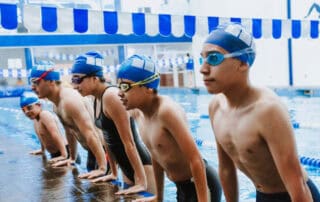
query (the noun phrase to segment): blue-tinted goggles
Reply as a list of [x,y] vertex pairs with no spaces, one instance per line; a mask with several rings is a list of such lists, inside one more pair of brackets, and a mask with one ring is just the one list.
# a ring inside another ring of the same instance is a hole
[[204,61],[210,65],[212,66],[216,66],[220,64],[225,60],[223,59],[237,57],[242,55],[245,54],[253,52],[254,51],[250,48],[246,48],[248,49],[245,49],[231,53],[225,54],[222,53],[217,51],[209,52],[206,58],[202,58],[202,62]]

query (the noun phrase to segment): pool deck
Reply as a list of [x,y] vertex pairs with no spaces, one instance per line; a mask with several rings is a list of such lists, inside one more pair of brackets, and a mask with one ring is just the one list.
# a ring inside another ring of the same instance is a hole
[[19,134],[10,135],[6,134],[0,134],[0,202],[32,202],[43,201],[47,202],[52,201],[57,201],[61,202],[68,201],[75,201],[79,202],[86,201],[94,202],[111,201],[132,201],[130,200],[140,197],[138,196],[118,196],[114,194],[119,188],[116,186],[106,182],[100,183],[91,183],[90,181],[77,178],[79,172],[78,168],[65,167],[61,168],[52,168],[48,166],[45,159],[41,156],[30,155],[29,152],[33,149],[23,144],[23,140]]

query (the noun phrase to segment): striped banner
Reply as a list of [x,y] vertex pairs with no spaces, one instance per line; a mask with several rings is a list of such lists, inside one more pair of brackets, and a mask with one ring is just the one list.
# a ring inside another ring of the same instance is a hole
[[[146,35],[151,36],[161,35],[162,36],[172,36],[179,37],[186,36],[191,38],[195,35],[207,35],[213,28],[222,23],[229,22],[240,22],[250,30],[253,34],[254,38],[272,38],[276,39],[283,38],[310,38],[314,39],[319,37],[319,20],[281,19],[241,18],[233,17],[229,18],[210,16],[195,16],[187,15],[183,16],[163,14],[129,13],[110,11],[99,11],[83,9],[77,9],[49,7],[45,7],[30,5],[25,5],[23,18],[24,24],[30,34],[41,33],[53,33],[72,34],[76,33],[93,34],[120,34],[125,35],[134,34],[138,36]],[[18,26],[17,8],[17,4],[4,4],[0,4],[1,20],[1,25],[4,29],[9,31],[16,30]]]

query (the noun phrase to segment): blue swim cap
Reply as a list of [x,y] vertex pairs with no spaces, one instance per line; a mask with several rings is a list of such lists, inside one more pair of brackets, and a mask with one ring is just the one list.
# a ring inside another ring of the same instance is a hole
[[74,74],[81,74],[90,75],[94,76],[103,77],[103,56],[97,52],[93,51],[91,51],[79,56],[76,58],[71,71],[73,75]]
[[[122,63],[118,72],[117,77],[120,79],[127,79],[136,82],[142,81],[152,77],[152,76],[159,75],[157,67],[155,63],[149,58],[145,56],[135,55],[133,55],[127,59]],[[144,84],[142,84],[148,88],[157,89],[158,89],[160,81],[160,80],[159,76],[155,76],[150,82]]]
[[53,67],[53,63],[45,63],[41,62],[39,63],[31,69],[30,76],[31,79],[36,78],[40,78],[40,77],[45,80],[55,81],[59,81],[60,79],[60,74],[59,72],[54,70]]
[[245,27],[238,23],[227,23],[218,26],[212,31],[211,32],[205,41],[205,43],[216,45],[221,47],[230,53],[236,52],[239,51],[243,51],[242,55],[234,57],[236,58],[243,62],[245,62],[250,66],[252,65],[255,59],[255,44],[253,40],[252,34],[247,31],[246,31]]
[[20,100],[20,107],[23,108],[23,107],[37,103],[40,103],[40,101],[35,93],[31,92],[25,92],[21,95]]

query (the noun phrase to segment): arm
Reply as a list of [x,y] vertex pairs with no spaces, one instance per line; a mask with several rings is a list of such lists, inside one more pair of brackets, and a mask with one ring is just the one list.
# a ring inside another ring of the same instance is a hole
[[223,150],[221,146],[217,141],[217,147],[219,163],[219,176],[220,180],[224,193],[227,202],[238,202],[239,200],[238,185],[237,175],[235,166],[233,162],[229,157]]
[[[80,175],[79,178],[89,178],[89,179],[104,175],[106,171],[106,160],[105,155],[102,144],[94,127],[92,118],[91,118],[89,113],[82,99],[79,94],[79,96],[71,96],[66,99],[63,108],[68,116],[72,119],[74,123],[77,127],[79,131],[82,131],[78,134],[86,143],[86,144],[94,155],[97,161],[99,168],[90,172],[90,173]],[[78,99],[77,103],[74,99]]]
[[117,165],[115,160],[114,160],[112,155],[110,155],[111,153],[107,145],[105,145],[105,147],[107,151],[109,164],[111,169],[111,173],[105,176],[100,177],[96,178],[91,182],[104,182],[114,180],[116,180],[118,175],[117,169]]
[[263,103],[261,106],[261,112],[260,116],[258,120],[262,120],[259,124],[259,129],[269,148],[272,156],[281,178],[293,202],[304,201],[312,201],[311,193],[306,183],[306,179],[304,177],[302,169],[299,162],[295,143],[293,130],[290,122],[290,118],[285,107],[278,100],[272,99],[274,100],[268,100],[268,103]]
[[[217,138],[215,136],[217,147],[217,149],[219,164],[218,163],[219,175],[220,181],[224,192],[225,198],[227,202],[238,202],[239,200],[238,185],[238,181],[237,177],[236,168],[232,160],[226,152],[224,151]],[[210,102],[209,106],[209,110],[210,121],[212,129],[214,129],[214,115],[216,111],[218,108],[218,104],[217,100],[214,100]]]
[[29,154],[34,155],[44,155],[45,153],[45,149],[43,144],[42,141],[41,137],[38,131],[38,130],[37,126],[38,127],[35,122],[34,120],[34,129],[37,136],[39,140],[41,147],[41,149],[36,150],[29,152]]
[[49,133],[48,135],[50,135],[52,139],[53,142],[52,143],[58,150],[61,154],[61,157],[63,157],[63,159],[67,158],[68,154],[66,149],[64,140],[61,134],[56,121],[50,112],[46,111],[42,111],[40,115],[41,117],[41,121],[44,126]]
[[194,179],[195,187],[196,187],[197,197],[199,202],[205,201],[206,202],[208,201],[208,194],[206,174],[203,160],[199,151],[191,134],[187,125],[186,117],[184,111],[175,103],[171,101],[165,100],[166,103],[164,108],[162,110],[160,109],[159,115],[162,123],[164,124],[166,131],[167,129],[177,143],[179,147],[189,162],[191,172]]
[[106,116],[111,118],[114,122],[122,142],[124,146],[125,152],[133,168],[134,172],[134,178],[135,185],[131,187],[127,190],[119,193],[125,193],[127,194],[132,193],[136,193],[145,190],[147,187],[147,181],[143,166],[134,141],[133,136],[131,129],[129,117],[128,113],[121,102],[118,96],[117,91],[113,91],[109,90],[111,91],[107,91],[103,97],[103,106],[104,112],[103,112]]
[[65,125],[63,125],[65,130],[66,136],[68,142],[70,155],[69,159],[63,160],[57,162],[52,165],[53,167],[57,167],[67,165],[73,165],[75,163],[77,154],[77,141],[73,133],[72,129]]

